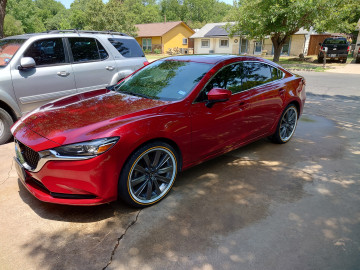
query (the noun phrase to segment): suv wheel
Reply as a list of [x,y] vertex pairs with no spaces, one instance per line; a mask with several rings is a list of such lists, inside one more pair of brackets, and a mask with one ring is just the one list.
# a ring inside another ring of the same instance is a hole
[[13,121],[10,115],[4,110],[0,108],[0,145],[5,143],[9,141],[12,136],[10,130],[11,125],[12,127]]

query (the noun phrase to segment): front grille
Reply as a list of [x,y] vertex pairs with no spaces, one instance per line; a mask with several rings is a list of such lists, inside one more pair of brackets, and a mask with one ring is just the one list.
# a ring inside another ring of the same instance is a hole
[[38,162],[40,158],[39,154],[35,151],[34,150],[18,141],[17,141],[20,147],[22,155],[26,163],[33,169],[35,169],[37,166]]

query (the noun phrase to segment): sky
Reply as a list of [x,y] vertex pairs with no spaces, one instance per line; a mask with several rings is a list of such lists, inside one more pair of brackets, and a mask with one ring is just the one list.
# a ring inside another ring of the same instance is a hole
[[[75,0],[57,0],[60,2],[67,8],[70,8],[70,4]],[[231,5],[233,4],[233,0],[219,0],[221,1]],[[109,1],[107,0],[103,0],[104,3],[105,1],[105,3]]]

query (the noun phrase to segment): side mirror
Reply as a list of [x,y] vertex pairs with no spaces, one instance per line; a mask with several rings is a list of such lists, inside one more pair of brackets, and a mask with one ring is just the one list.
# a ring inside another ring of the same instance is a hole
[[22,59],[21,57],[20,63],[19,70],[21,70],[33,68],[36,66],[35,60],[31,57],[23,57]]
[[323,43],[319,43],[320,47],[322,44]]
[[216,103],[219,102],[224,102],[230,99],[232,93],[230,90],[218,88],[212,88],[207,95],[208,99],[207,103],[206,104],[207,107],[210,108]]

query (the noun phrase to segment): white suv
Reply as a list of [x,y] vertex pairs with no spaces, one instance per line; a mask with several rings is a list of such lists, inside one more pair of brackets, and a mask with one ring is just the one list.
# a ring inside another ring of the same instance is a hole
[[8,37],[0,40],[0,145],[11,139],[10,126],[22,115],[54,99],[69,95],[102,88],[116,83],[125,77],[146,64],[147,60],[141,48],[134,38],[121,33],[102,31],[55,30],[44,33],[30,34]]

